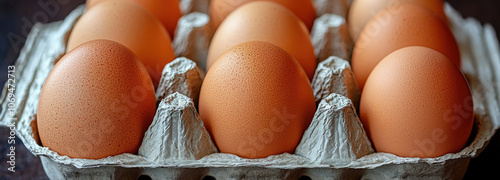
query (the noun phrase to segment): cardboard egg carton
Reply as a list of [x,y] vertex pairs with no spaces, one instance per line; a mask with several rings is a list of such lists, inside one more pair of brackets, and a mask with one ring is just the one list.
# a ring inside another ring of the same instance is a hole
[[[309,177],[313,179],[373,179],[406,178],[412,179],[426,177],[460,179],[465,174],[469,161],[480,153],[500,126],[499,106],[500,82],[495,82],[500,76],[500,58],[498,42],[493,28],[489,25],[483,26],[473,19],[464,19],[447,4],[446,9],[451,28],[459,44],[462,57],[462,69],[472,87],[476,123],[468,145],[462,151],[435,158],[405,158],[385,153],[375,153],[364,131],[356,113],[360,95],[349,64],[350,55],[353,44],[348,35],[345,18],[350,0],[314,0],[319,15],[310,34],[319,63],[311,83],[317,104],[317,110],[309,128],[305,132],[294,154],[285,153],[260,159],[246,159],[231,154],[219,153],[204,127],[195,107],[203,78],[204,62],[210,41],[214,33],[209,24],[208,11],[208,0],[181,0],[181,8],[185,15],[180,19],[173,43],[177,59],[165,66],[159,86],[156,92],[158,107],[153,122],[146,133],[138,154],[122,154],[97,160],[68,158],[40,145],[36,124],[36,112],[41,88],[51,69],[65,51],[67,36],[77,19],[85,10],[81,5],[62,21],[46,24],[35,24],[16,63],[16,123],[17,135],[34,155],[40,156],[46,173],[52,179],[135,179],[145,175],[153,179],[201,179],[205,177],[213,177],[217,179],[251,179],[255,178],[278,179],[298,179],[302,177]],[[7,91],[5,86],[2,92],[2,107],[0,124],[5,126],[11,124],[8,108]]]

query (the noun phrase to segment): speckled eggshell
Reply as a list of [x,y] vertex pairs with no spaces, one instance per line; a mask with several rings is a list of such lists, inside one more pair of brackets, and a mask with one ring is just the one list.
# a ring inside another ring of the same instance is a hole
[[282,48],[292,55],[299,63],[305,71],[311,81],[314,74],[317,64],[313,46],[307,29],[301,21],[290,11],[286,8],[274,2],[259,1],[248,3],[240,7],[228,16],[216,32],[210,45],[207,60],[207,70],[226,51],[236,45],[248,41],[265,41],[276,45]]
[[315,103],[312,89],[306,74],[287,52],[275,45],[259,41],[250,41],[238,45],[230,49],[215,62],[212,68],[207,74],[201,89],[199,101],[199,112],[204,124],[221,153],[230,153],[247,158],[264,158],[270,155],[285,153],[293,153],[301,139],[304,132],[308,127],[315,112]]
[[365,27],[357,40],[353,51],[351,64],[359,89],[362,90],[367,78],[375,66],[386,56],[396,50],[404,47],[415,46],[424,46],[436,50],[444,55],[456,65],[460,68],[460,54],[457,43],[452,33],[446,24],[429,11],[419,6],[410,3],[406,3],[396,6],[392,6],[378,13]]
[[448,20],[444,12],[444,4],[442,0],[354,0],[350,6],[348,20],[349,28],[352,39],[356,40],[359,34],[372,17],[382,10],[390,6],[396,5],[400,5],[404,3],[413,3],[427,9],[428,10],[445,22]]
[[446,56],[434,50],[424,47],[407,47],[393,52],[378,64],[369,77],[362,93],[359,112],[363,125],[369,136],[376,151],[396,154],[403,157],[414,157],[429,158],[441,156],[448,153],[460,152],[466,144],[472,129],[474,118],[473,100],[469,86],[463,74]]
[[[182,15],[180,9],[179,0],[129,0],[140,4],[160,20],[169,33],[170,37],[174,37],[174,33],[179,19]],[[86,8],[89,9],[98,4],[104,1],[109,1],[107,0],[86,0]]]
[[[309,30],[311,30],[316,17],[316,11],[311,0],[261,0],[259,1],[269,1],[277,3],[287,8],[294,13],[297,17],[303,21]],[[211,0],[209,8],[209,12],[213,26],[217,28],[229,14],[240,6],[246,3],[252,2],[258,0]]]
[[103,1],[87,11],[82,15],[73,28],[69,37],[66,52],[69,52],[77,46],[88,41],[98,39],[106,39],[115,41],[124,45],[134,52],[146,67],[156,87],[160,79],[162,71],[165,65],[173,60],[175,57],[170,38],[168,33],[157,18],[156,18],[144,8],[137,4],[129,1],[119,0]]
[[80,158],[97,159],[124,153],[137,153],[145,132],[153,120],[156,104],[153,85],[146,69],[131,50],[120,44],[109,40],[94,40],[77,47],[62,57],[50,73],[42,88],[37,111],[37,122],[39,135],[43,146],[63,155],[73,158]]

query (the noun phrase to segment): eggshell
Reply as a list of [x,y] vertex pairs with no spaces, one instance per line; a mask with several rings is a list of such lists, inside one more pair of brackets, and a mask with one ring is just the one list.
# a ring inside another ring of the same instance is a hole
[[[316,13],[315,9],[311,0],[293,0],[295,1],[287,0],[263,0],[265,1],[269,1],[277,3],[287,8],[294,13],[297,17],[303,21],[309,30],[311,30],[316,17]],[[209,9],[209,13],[212,21],[213,26],[217,29],[221,23],[229,14],[240,6],[246,3],[257,1],[258,0],[211,0]]]
[[[170,37],[174,37],[174,33],[176,29],[177,23],[179,19],[182,15],[180,10],[179,1],[177,0],[129,0],[135,2],[139,4],[146,9],[156,17],[158,18],[169,33]],[[100,3],[104,1],[109,1],[107,0],[87,0],[86,5],[87,9],[89,9]]]
[[373,69],[384,57],[396,50],[404,47],[413,46],[424,46],[436,50],[444,55],[456,65],[460,68],[460,54],[457,43],[452,33],[446,24],[427,10],[419,6],[410,3],[406,3],[399,6],[392,6],[382,11],[373,18],[365,27],[355,45],[352,56],[352,67],[360,90],[362,90],[366,80]]
[[471,132],[474,120],[473,113],[473,99],[467,81],[459,69],[445,56],[437,51],[424,47],[407,47],[393,52],[378,64],[369,77],[362,93],[360,105],[360,114],[361,120],[377,152],[391,153],[404,157],[437,157],[445,154],[458,152],[465,146]]
[[167,32],[160,22],[149,12],[135,3],[127,1],[113,0],[102,2],[90,9],[82,15],[75,25],[69,37],[67,48],[67,52],[71,51],[75,47],[87,41],[98,39],[106,39],[115,41],[124,45],[134,52],[146,67],[156,87],[160,79],[162,71],[165,65],[173,60],[175,57],[170,38]]
[[349,11],[348,20],[349,28],[352,39],[356,40],[359,34],[370,20],[374,16],[379,12],[384,9],[391,6],[399,6],[405,3],[413,3],[422,7],[430,11],[435,15],[445,22],[448,20],[444,12],[444,4],[442,0],[355,0],[352,4]]
[[304,25],[292,12],[280,5],[272,2],[259,1],[245,4],[237,9],[226,18],[215,34],[210,45],[207,60],[207,70],[209,70],[210,66],[225,52],[232,47],[240,43],[248,41],[265,41],[276,45],[282,48],[292,55],[299,63],[305,71],[311,81],[314,74],[317,64],[312,43],[310,39],[308,31]]
[[262,158],[272,155],[284,153],[293,153],[301,139],[304,132],[308,127],[315,112],[315,102],[313,92],[306,74],[287,52],[275,45],[260,41],[250,41],[238,45],[230,49],[215,62],[212,68],[207,74],[201,88],[199,100],[199,112],[204,124],[220,151],[224,153],[230,153],[247,158]]
[[43,146],[63,155],[73,158],[80,158],[97,159],[124,153],[137,153],[145,132],[153,120],[156,104],[154,91],[152,82],[145,68],[132,51],[120,44],[109,40],[94,40],[77,47],[62,57],[50,73],[43,86],[40,95],[37,113],[38,132]]

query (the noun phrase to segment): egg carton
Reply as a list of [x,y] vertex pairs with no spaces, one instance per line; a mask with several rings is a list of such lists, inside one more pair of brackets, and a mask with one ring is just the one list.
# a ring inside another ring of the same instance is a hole
[[[489,25],[482,26],[478,21],[470,18],[464,19],[447,4],[446,10],[451,28],[459,44],[462,58],[462,69],[470,84],[474,98],[475,122],[474,129],[468,144],[462,151],[433,158],[406,158],[384,153],[375,153],[362,127],[355,110],[359,102],[360,93],[354,80],[349,61],[353,44],[348,35],[345,19],[350,0],[314,0],[318,15],[311,33],[311,37],[319,63],[311,83],[317,104],[317,110],[309,128],[305,132],[294,154],[285,153],[260,159],[246,159],[231,154],[219,153],[202,123],[195,107],[203,77],[204,61],[213,32],[207,15],[208,5],[206,0],[181,0],[181,8],[184,16],[180,19],[173,43],[178,58],[165,66],[156,94],[158,105],[155,117],[145,136],[137,155],[127,153],[96,160],[68,158],[40,145],[36,124],[36,112],[41,88],[50,71],[65,52],[67,36],[77,19],[84,11],[84,6],[80,6],[62,21],[46,24],[35,24],[16,63],[15,117],[17,135],[34,155],[40,156],[45,171],[51,179],[135,179],[148,177],[154,179],[296,179],[308,177],[312,179],[339,179],[440,178],[461,179],[466,171],[469,161],[483,150],[500,126],[499,105],[500,81],[500,58],[498,42],[493,28]],[[2,107],[0,125],[6,126],[11,124],[8,107],[7,90],[5,86],[2,92]],[[80,148],[79,143],[75,143],[75,148]]]

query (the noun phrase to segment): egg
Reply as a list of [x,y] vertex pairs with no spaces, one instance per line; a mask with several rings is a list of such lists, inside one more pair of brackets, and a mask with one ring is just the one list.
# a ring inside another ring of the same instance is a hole
[[83,14],[77,22],[70,33],[66,50],[68,52],[79,45],[90,40],[101,39],[106,39],[115,41],[124,45],[134,52],[146,67],[156,87],[160,79],[162,71],[165,65],[173,60],[175,57],[170,38],[167,32],[160,22],[149,12],[135,3],[127,1],[114,0],[112,1],[105,1],[100,3]]
[[285,153],[293,153],[301,139],[304,132],[308,127],[315,112],[315,104],[313,92],[307,76],[290,54],[277,46],[263,41],[249,41],[235,46],[223,54],[214,64],[211,70],[207,74],[201,88],[199,100],[199,114],[214,142],[222,153],[230,153],[246,158],[264,158],[270,155]]
[[[169,33],[170,37],[174,37],[174,33],[176,29],[177,23],[179,19],[182,15],[180,10],[179,1],[177,0],[129,0],[135,2],[139,4],[146,9],[156,17],[157,17]],[[109,1],[107,0],[87,0],[86,5],[87,9],[89,9],[100,3],[104,1]]]
[[[294,13],[297,17],[303,21],[309,30],[311,30],[316,16],[316,11],[311,0],[296,0],[292,1],[288,0],[263,0],[265,1],[269,1],[277,3],[287,8]],[[258,1],[256,0],[211,0],[209,8],[209,12],[213,26],[217,29],[221,23],[229,14],[240,6],[246,3],[251,2]]]
[[362,123],[376,151],[390,153],[404,157],[414,157],[429,158],[441,156],[445,154],[458,152],[464,148],[471,133],[474,120],[473,101],[469,86],[463,74],[448,58],[441,53],[430,48],[414,46],[400,49],[385,57],[375,68],[369,77],[362,93],[359,110]]
[[362,90],[366,80],[373,69],[384,57],[396,50],[404,47],[413,46],[424,46],[436,50],[444,55],[456,65],[460,68],[460,54],[457,43],[452,33],[446,24],[427,10],[411,3],[407,3],[396,6],[392,6],[387,9],[380,12],[368,23],[360,35],[358,40],[356,41],[352,56],[351,64],[359,89]]
[[47,78],[42,88],[39,99],[37,113],[37,124],[39,136],[43,145],[63,156],[74,158],[99,159],[124,153],[137,153],[145,132],[151,123],[155,113],[156,100],[152,82],[145,67],[138,59],[132,51],[119,43],[107,40],[92,40],[77,47],[63,56],[54,67]]
[[398,6],[405,3],[413,3],[427,9],[433,13],[442,20],[446,22],[447,18],[444,12],[444,4],[442,0],[375,0],[354,0],[350,7],[348,18],[348,23],[351,36],[353,40],[356,40],[359,34],[372,17],[379,12],[384,9],[390,6]]
[[265,41],[276,45],[282,48],[292,55],[299,63],[305,71],[311,81],[317,65],[314,49],[307,30],[303,23],[290,11],[282,6],[272,2],[262,1],[258,1],[245,4],[237,9],[226,18],[214,35],[209,48],[207,60],[207,70],[210,70],[210,66],[226,51],[236,45],[248,41]]

